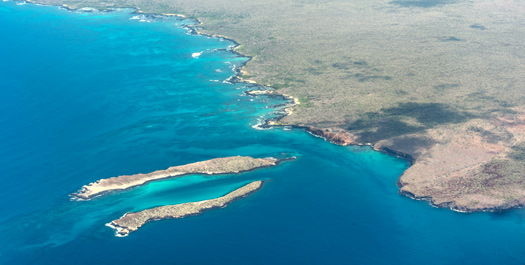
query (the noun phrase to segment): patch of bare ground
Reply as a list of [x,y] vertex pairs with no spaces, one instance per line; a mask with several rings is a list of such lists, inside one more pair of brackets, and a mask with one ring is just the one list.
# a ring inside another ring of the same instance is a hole
[[[430,201],[434,205],[440,207],[447,207],[459,211],[498,211],[521,206],[525,203],[525,169],[522,140],[525,132],[524,114],[516,114],[497,117],[490,121],[484,120],[470,120],[464,124],[429,130],[423,135],[429,138],[433,143],[430,147],[417,150],[409,150],[416,158],[414,165],[405,172],[399,180],[400,192],[411,197]],[[391,146],[397,139],[380,142],[375,146],[380,149]],[[398,151],[404,147],[397,147]]]

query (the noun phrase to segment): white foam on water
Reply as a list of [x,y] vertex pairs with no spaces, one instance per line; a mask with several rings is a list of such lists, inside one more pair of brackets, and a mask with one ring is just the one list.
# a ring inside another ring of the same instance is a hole
[[122,230],[123,230],[123,228],[114,226],[111,222],[104,225],[108,227],[109,227],[117,231],[115,231],[115,236],[118,237],[125,237],[128,235],[123,235],[118,233]]
[[192,57],[195,58],[199,58],[199,56],[201,56],[203,52],[200,52],[196,53],[192,53]]
[[145,22],[149,23],[153,21],[153,20],[144,15],[135,15],[128,19],[131,20],[138,20],[140,22]]
[[256,124],[252,126],[251,127],[257,130],[263,130],[265,129],[260,127],[261,124]]

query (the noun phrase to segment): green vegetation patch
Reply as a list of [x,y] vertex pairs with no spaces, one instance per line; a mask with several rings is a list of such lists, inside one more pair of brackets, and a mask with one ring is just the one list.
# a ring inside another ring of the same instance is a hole
[[480,183],[482,188],[488,188],[501,186],[506,185],[514,185],[525,186],[525,180],[524,175],[525,169],[525,165],[523,162],[512,159],[496,159],[482,166],[481,173],[476,175]]
[[410,154],[416,156],[420,154],[423,150],[427,150],[436,144],[436,141],[428,137],[418,136],[410,136],[406,137],[400,137],[394,138],[389,146],[389,148],[393,149],[406,154]]
[[474,24],[470,26],[470,28],[482,30],[486,30],[486,27],[482,25],[478,24]]
[[312,102],[311,101],[311,97],[300,97],[298,98],[300,103],[298,106],[298,107],[305,108],[309,108],[314,106]]
[[[376,112],[366,113],[363,118],[355,121],[348,124],[346,129],[350,130],[356,134],[361,142],[375,142],[381,140],[408,134],[420,132],[439,125],[450,124],[455,124],[464,122],[473,116],[463,112],[459,111],[447,105],[439,103],[402,103],[395,107],[382,109],[382,112]],[[417,124],[406,122],[409,120],[415,120]]]
[[[523,161],[525,161],[525,143],[521,143],[512,147],[511,146],[511,151],[508,155],[508,157],[514,160]],[[525,173],[524,174],[525,176]]]

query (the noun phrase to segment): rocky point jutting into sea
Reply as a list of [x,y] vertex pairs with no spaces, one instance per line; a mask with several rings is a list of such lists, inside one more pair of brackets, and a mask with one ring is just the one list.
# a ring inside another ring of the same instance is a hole
[[132,213],[127,213],[122,217],[107,224],[110,227],[116,230],[116,236],[122,237],[127,235],[131,232],[138,230],[140,227],[149,222],[159,220],[177,218],[181,218],[202,213],[203,211],[215,208],[223,208],[235,200],[242,198],[258,190],[262,187],[263,181],[254,181],[221,197],[202,201],[185,203],[158,207]]
[[101,179],[97,181],[84,186],[76,193],[70,195],[79,199],[86,200],[102,195],[111,191],[123,190],[138,186],[143,185],[149,182],[172,177],[178,177],[189,174],[232,174],[254,170],[260,168],[274,166],[284,160],[280,160],[273,158],[257,158],[238,156],[233,157],[217,158],[209,160],[171,167],[165,170],[160,170],[145,174],[125,175],[105,179]]

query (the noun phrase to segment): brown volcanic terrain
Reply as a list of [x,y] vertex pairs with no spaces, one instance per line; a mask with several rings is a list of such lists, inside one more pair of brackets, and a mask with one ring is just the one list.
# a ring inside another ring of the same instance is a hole
[[430,130],[427,134],[434,143],[428,150],[423,148],[417,154],[417,162],[403,174],[399,181],[401,193],[415,198],[429,200],[434,206],[448,207],[461,211],[487,211],[502,210],[522,205],[525,201],[525,180],[523,176],[525,168],[523,161],[525,149],[521,150],[516,146],[510,147],[520,135],[511,134],[505,127],[499,127],[482,120],[472,120],[460,126]]
[[254,158],[248,157],[236,156],[232,157],[218,158],[184,165],[171,167],[165,170],[160,170],[145,174],[125,175],[100,180],[83,186],[81,190],[71,196],[86,200],[93,198],[112,191],[123,190],[143,185],[149,182],[168,178],[177,177],[190,174],[230,174],[244,172],[264,167],[275,166],[281,161],[273,158]]
[[203,23],[195,28],[201,32],[228,36],[242,44],[237,50],[253,57],[243,70],[243,78],[254,80],[258,83],[275,87],[279,93],[291,95],[299,100],[292,114],[278,122],[308,128],[314,133],[327,137],[340,144],[371,144],[377,149],[412,156],[414,164],[400,179],[401,192],[410,196],[432,200],[433,204],[466,211],[495,210],[521,205],[524,201],[523,164],[525,101],[525,2],[518,0],[353,0],[260,0],[256,1],[198,0],[37,0],[46,4],[66,4],[73,8],[88,6],[104,9],[115,7],[137,7],[145,13],[177,13],[199,19]]

